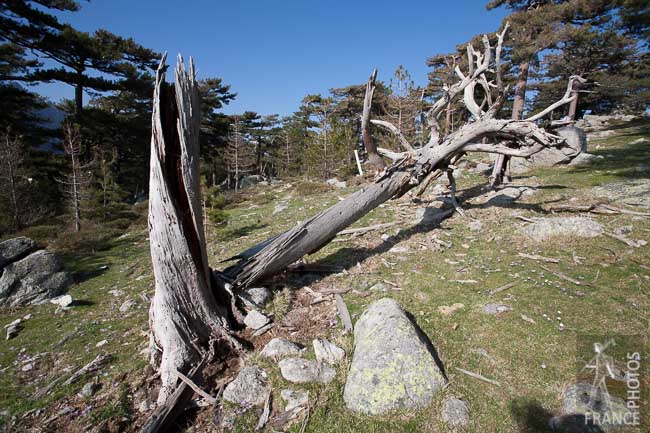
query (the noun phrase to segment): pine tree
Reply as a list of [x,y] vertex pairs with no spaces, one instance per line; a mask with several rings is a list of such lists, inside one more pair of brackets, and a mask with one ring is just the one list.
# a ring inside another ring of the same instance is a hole
[[403,135],[410,141],[416,141],[416,132],[418,129],[419,115],[422,111],[423,91],[420,87],[416,87],[409,72],[401,65],[399,65],[389,83],[390,94],[388,98],[388,103],[386,120],[394,124]]
[[255,163],[254,153],[249,142],[249,137],[246,130],[242,115],[232,115],[228,143],[225,152],[224,158],[226,162],[227,170],[227,177],[228,185],[238,191],[242,177],[254,171],[254,161]]
[[82,145],[79,126],[68,121],[63,125],[64,137],[64,150],[66,155],[69,159],[69,171],[65,178],[59,181],[63,186],[66,199],[71,213],[75,231],[79,232],[81,228],[82,210],[82,206],[87,203],[88,195],[88,188],[92,179],[92,174],[91,163],[82,161]]

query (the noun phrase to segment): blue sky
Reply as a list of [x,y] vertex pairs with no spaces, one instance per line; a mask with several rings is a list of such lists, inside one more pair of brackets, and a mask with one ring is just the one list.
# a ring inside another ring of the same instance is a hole
[[[81,12],[60,14],[61,19],[84,31],[105,28],[119,35],[132,37],[141,44],[157,51],[168,51],[172,60],[181,52],[185,57],[194,56],[200,78],[215,76],[223,78],[239,96],[223,111],[230,113],[252,110],[264,114],[289,114],[296,109],[305,94],[326,92],[329,88],[364,82],[374,67],[379,68],[379,78],[387,81],[398,65],[403,64],[410,72],[417,85],[426,83],[425,59],[433,54],[448,52],[477,33],[495,31],[506,14],[505,10],[485,11],[486,0],[428,1],[403,0],[399,1],[283,0],[222,1],[214,0],[93,0],[88,3],[82,1]],[[55,101],[73,97],[73,88],[53,83],[37,86],[37,91]]]

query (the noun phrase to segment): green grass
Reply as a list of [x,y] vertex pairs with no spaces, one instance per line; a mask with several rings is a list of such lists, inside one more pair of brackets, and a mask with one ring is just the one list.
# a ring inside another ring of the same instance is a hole
[[[535,195],[506,206],[463,205],[470,215],[482,221],[483,231],[470,232],[467,220],[457,215],[431,231],[413,225],[416,205],[390,201],[356,222],[355,227],[398,220],[398,225],[387,230],[392,242],[409,247],[407,254],[392,254],[378,231],[352,240],[330,243],[305,261],[344,267],[347,272],[308,278],[292,275],[274,279],[275,296],[268,308],[278,322],[300,305],[300,288],[350,287],[363,293],[375,283],[386,280],[397,284],[403,290],[360,296],[355,290],[344,295],[354,321],[369,303],[386,296],[393,297],[412,313],[439,353],[451,383],[425,410],[372,418],[356,415],[345,409],[342,392],[349,359],[337,369],[337,379],[327,386],[307,385],[311,401],[317,400],[305,432],[445,432],[449,429],[440,421],[440,405],[445,396],[453,395],[469,402],[471,421],[467,432],[548,432],[547,418],[559,413],[562,388],[576,379],[576,337],[581,334],[619,334],[647,336],[650,302],[649,245],[635,250],[616,240],[603,236],[593,239],[558,239],[538,244],[523,237],[517,230],[526,224],[513,216],[541,217],[550,203],[594,203],[591,188],[600,184],[650,176],[650,172],[635,169],[648,161],[649,142],[631,144],[640,138],[650,138],[650,126],[643,124],[619,129],[616,136],[590,142],[591,152],[607,157],[590,168],[541,168],[516,178],[514,184],[540,185]],[[82,254],[69,249],[65,254],[66,265],[82,280],[70,290],[74,298],[85,302],[67,311],[55,314],[55,306],[48,304],[2,312],[6,323],[31,312],[33,316],[15,340],[0,340],[0,380],[0,409],[18,417],[33,409],[46,408],[55,412],[65,405],[87,407],[76,395],[89,377],[67,387],[58,386],[50,396],[34,400],[28,396],[60,375],[66,376],[104,351],[115,357],[99,376],[102,387],[81,418],[58,420],[74,431],[83,431],[84,426],[137,416],[134,408],[144,396],[143,372],[147,361],[140,351],[147,345],[148,307],[140,294],[152,295],[153,290],[146,230],[134,227],[125,237],[110,239],[104,249]],[[323,210],[355,189],[337,190],[296,180],[277,186],[259,186],[227,207],[228,224],[210,228],[208,254],[213,265]],[[650,221],[626,215],[593,217],[609,230],[625,225],[633,226],[632,238],[650,240]],[[319,323],[302,331],[298,340],[310,349],[306,356],[312,357],[311,338],[331,337],[352,353],[352,336],[340,337],[339,330]],[[279,393],[282,388],[302,388],[283,381],[275,364],[252,353],[245,361],[264,367],[274,388],[275,409],[283,407]],[[461,197],[487,180],[483,176],[467,174],[458,180]],[[497,316],[482,315],[481,308],[487,301],[509,304],[513,310]],[[237,432],[252,431],[260,411],[253,408],[238,421]],[[521,252],[559,258],[560,264],[545,263],[545,271],[539,263],[517,256]],[[20,359],[44,352],[48,354],[36,362],[36,372],[22,372]],[[425,246],[432,235],[453,243],[451,248],[436,253]],[[458,373],[457,366],[501,382],[498,387]],[[448,317],[438,313],[438,307],[459,302],[465,306]],[[117,310],[128,297],[138,304],[125,315]],[[516,286],[490,297],[487,291],[515,281]],[[577,286],[556,276],[558,272],[590,285]],[[274,208],[283,201],[289,208],[273,216]],[[300,432],[300,421],[285,431]],[[110,342],[102,348],[94,347],[103,338]],[[61,345],[54,347],[66,334],[73,336]],[[534,325],[521,319],[522,314],[536,320]],[[107,292],[116,289],[124,293],[117,298]],[[461,284],[457,280],[476,280],[475,284]],[[647,380],[644,401],[650,402]],[[558,315],[566,329],[559,330]]]

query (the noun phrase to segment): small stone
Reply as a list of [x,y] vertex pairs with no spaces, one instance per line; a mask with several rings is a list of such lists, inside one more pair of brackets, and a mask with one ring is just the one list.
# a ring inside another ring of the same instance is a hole
[[22,328],[21,323],[21,319],[17,319],[7,325],[5,325],[6,331],[6,340],[12,339],[13,338],[17,336],[19,332]]
[[107,343],[108,345],[108,340],[105,339],[100,341],[96,344],[95,348],[96,346],[97,348],[105,346]]
[[521,314],[521,319],[529,323],[534,324],[536,323],[535,320],[523,314]]
[[409,251],[408,247],[402,246],[395,246],[391,248],[390,247],[389,253],[397,254],[401,254],[406,253]]
[[257,308],[263,308],[266,304],[271,296],[270,290],[264,287],[255,287],[244,290],[240,297],[241,297],[244,302],[252,307]]
[[50,299],[51,303],[65,308],[70,306],[73,302],[73,299],[71,295],[67,294],[65,295],[60,296]]
[[461,309],[464,308],[464,304],[460,303],[454,303],[453,305],[449,306],[439,306],[438,308],[438,312],[443,315],[448,316],[452,314],[456,311]]
[[245,325],[249,328],[256,330],[261,328],[270,322],[269,318],[256,310],[251,310],[246,316],[244,320]]
[[81,398],[86,399],[92,397],[99,388],[99,384],[92,382],[87,382],[83,387],[77,395]]
[[288,208],[288,204],[283,202],[282,202],[275,206],[273,213],[271,214],[274,215],[278,214],[282,212]]
[[335,178],[331,178],[326,181],[327,184],[336,188],[346,188],[347,186],[346,182],[344,181],[340,181]]
[[483,226],[482,222],[478,220],[474,220],[469,223],[469,227],[470,231],[475,232],[481,231],[483,227]]
[[389,290],[388,289],[383,283],[379,282],[369,288],[370,292],[371,291],[385,292]]
[[30,362],[22,366],[21,371],[25,372],[33,370],[35,364]]
[[617,227],[614,231],[615,234],[619,235],[623,235],[631,233],[633,231],[633,227],[631,225],[627,225],[625,226]]
[[148,399],[144,399],[138,406],[138,410],[140,413],[144,413],[148,412],[154,408],[155,408],[155,404],[150,400]]
[[309,400],[309,395],[307,391],[300,390],[296,391],[289,389],[285,389],[281,391],[281,398],[286,402],[285,411],[290,411],[298,407],[302,406],[306,406]]
[[501,304],[489,303],[483,307],[482,312],[485,314],[493,315],[503,313],[508,311],[512,309],[509,306]]
[[335,364],[342,360],[345,356],[345,351],[341,348],[332,343],[327,340],[321,339],[313,339],[313,345],[315,354],[317,361],[321,362],[325,362],[329,364]]
[[244,406],[249,405],[263,405],[266,399],[268,392],[266,381],[267,374],[260,368],[256,366],[247,366],[241,370],[236,378],[226,386],[222,397],[227,401]]
[[389,240],[390,239],[390,235],[389,235],[385,233],[383,233],[380,237],[384,242]]
[[278,362],[283,378],[290,382],[297,383],[305,383],[316,382],[326,384],[332,381],[336,374],[334,369],[322,363],[312,360],[307,360],[300,358],[286,358]]
[[119,308],[119,311],[123,313],[124,313],[131,309],[136,303],[135,301],[131,299],[127,299]]
[[467,404],[465,401],[453,397],[449,397],[443,402],[441,414],[442,420],[448,425],[452,427],[465,427],[469,422],[469,412]]
[[274,338],[267,343],[260,353],[261,356],[269,358],[278,358],[293,355],[298,355],[304,351],[304,348],[297,344],[283,338]]
[[116,289],[112,289],[114,290],[109,290],[108,293],[115,297],[119,297],[119,296],[123,295],[123,291]]

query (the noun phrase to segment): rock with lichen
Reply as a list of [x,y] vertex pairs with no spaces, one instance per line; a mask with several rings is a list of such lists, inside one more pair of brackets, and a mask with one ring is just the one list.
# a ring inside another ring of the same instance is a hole
[[423,408],[431,402],[435,394],[445,386],[446,380],[436,359],[433,347],[425,335],[415,325],[396,301],[385,298],[372,303],[355,324],[355,347],[353,357],[344,392],[344,399],[348,408],[356,412],[374,415],[383,414],[397,410]]

